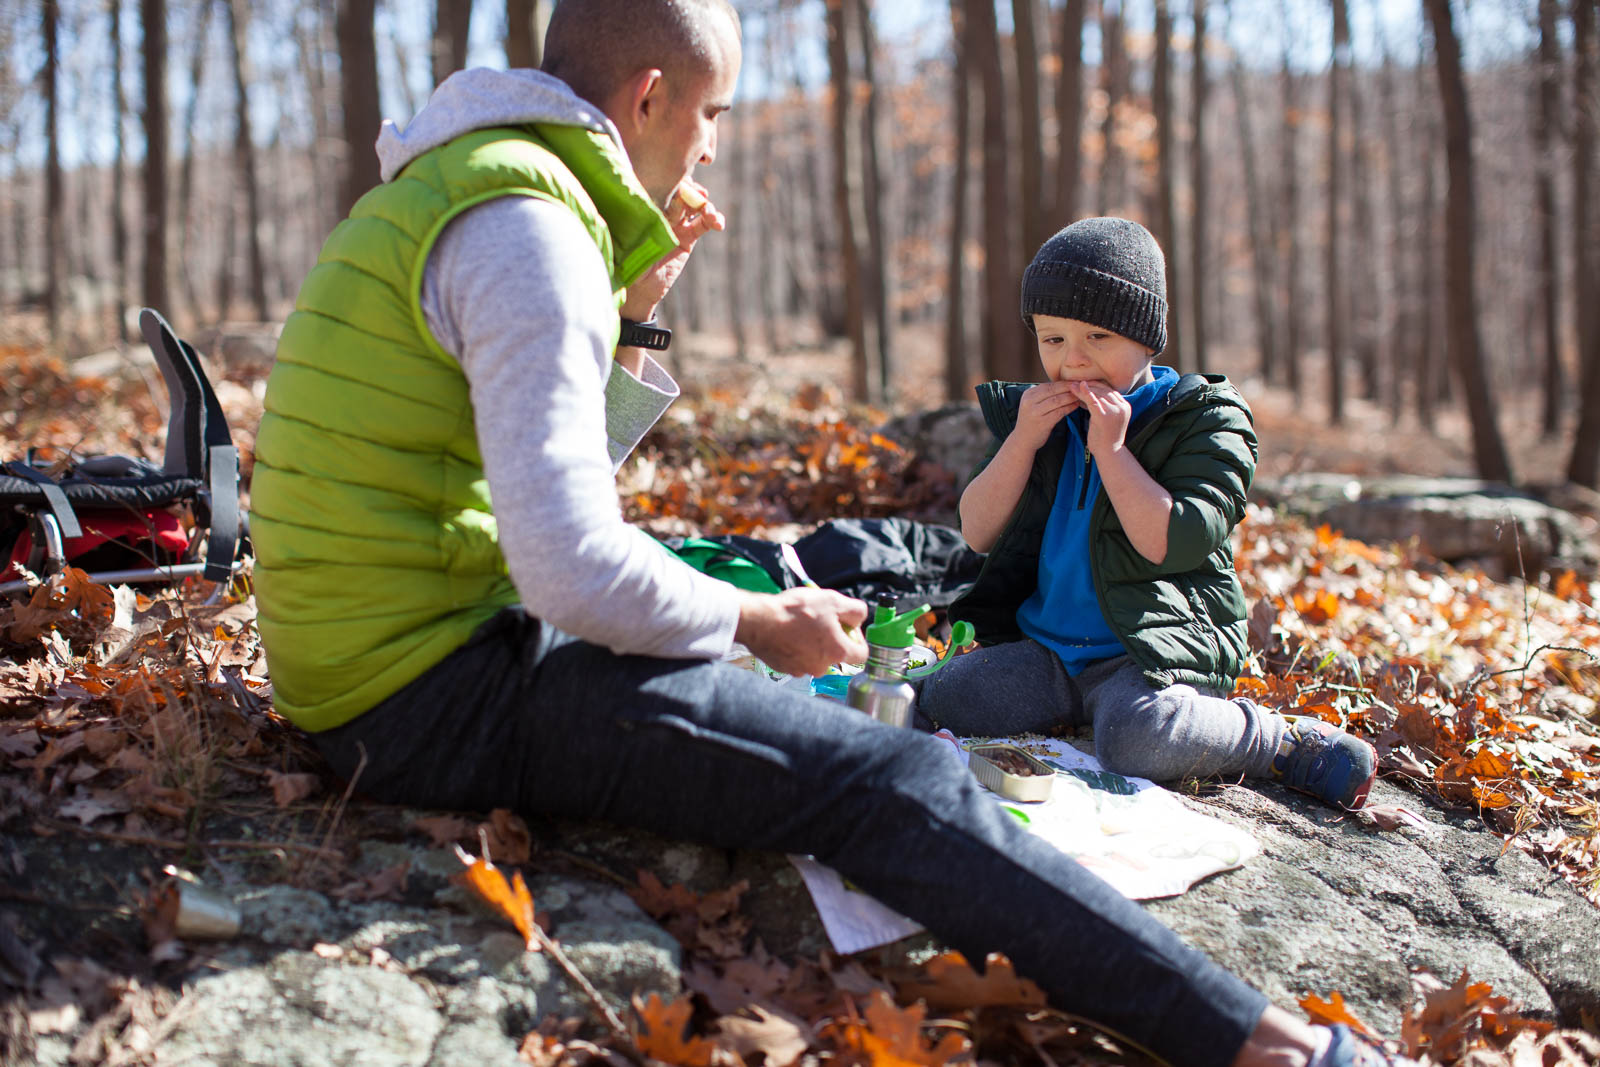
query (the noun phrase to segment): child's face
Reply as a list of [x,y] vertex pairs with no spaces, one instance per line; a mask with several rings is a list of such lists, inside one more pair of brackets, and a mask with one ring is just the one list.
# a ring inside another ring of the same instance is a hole
[[1075,319],[1037,314],[1033,316],[1040,359],[1048,379],[1052,381],[1099,381],[1123,394],[1153,379],[1151,365],[1153,353],[1149,348],[1109,330]]

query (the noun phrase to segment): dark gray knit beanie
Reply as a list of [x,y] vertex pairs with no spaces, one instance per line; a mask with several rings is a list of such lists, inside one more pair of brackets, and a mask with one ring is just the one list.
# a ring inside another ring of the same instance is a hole
[[1114,332],[1159,352],[1165,348],[1167,309],[1164,255],[1150,231],[1134,221],[1113,217],[1091,217],[1066,226],[1043,244],[1023,275],[1021,312],[1031,330],[1035,313],[1081,320]]

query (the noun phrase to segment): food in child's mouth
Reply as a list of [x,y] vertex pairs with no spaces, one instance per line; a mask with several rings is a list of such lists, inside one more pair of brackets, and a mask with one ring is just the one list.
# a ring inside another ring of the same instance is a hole
[[682,201],[684,205],[692,211],[698,211],[707,206],[707,198],[703,195],[686,180],[679,184],[675,191],[675,197]]

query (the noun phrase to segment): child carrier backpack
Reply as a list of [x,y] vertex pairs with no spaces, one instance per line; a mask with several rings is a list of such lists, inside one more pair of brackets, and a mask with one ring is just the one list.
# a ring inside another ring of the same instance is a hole
[[241,537],[238,456],[223,413],[193,346],[178,338],[166,320],[153,309],[142,309],[140,330],[156,358],[169,396],[170,412],[163,465],[127,455],[103,455],[71,459],[64,468],[36,462],[35,453],[0,464],[0,594],[24,590],[29,582],[18,566],[44,579],[71,565],[84,570],[98,583],[169,582],[196,575],[222,583],[234,573]]

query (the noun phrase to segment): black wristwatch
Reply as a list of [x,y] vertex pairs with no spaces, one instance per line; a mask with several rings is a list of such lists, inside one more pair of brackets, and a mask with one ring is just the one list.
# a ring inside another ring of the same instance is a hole
[[618,347],[636,347],[659,351],[667,350],[673,333],[670,329],[657,326],[654,320],[642,323],[622,317]]

